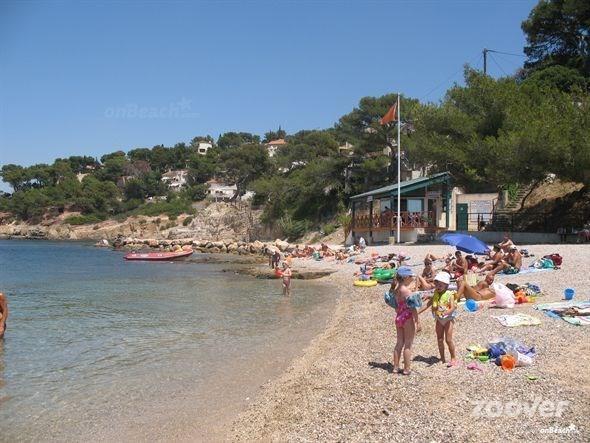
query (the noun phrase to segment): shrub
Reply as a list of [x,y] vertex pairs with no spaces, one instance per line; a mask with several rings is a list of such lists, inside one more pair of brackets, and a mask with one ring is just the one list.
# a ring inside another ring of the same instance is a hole
[[164,201],[145,204],[138,208],[134,211],[136,214],[148,216],[157,216],[165,213],[169,217],[176,217],[181,214],[186,213],[194,213],[194,211],[189,200],[176,198],[169,201]]
[[284,234],[288,239],[290,241],[296,240],[304,235],[308,228],[308,222],[305,220],[293,220],[291,216],[285,215],[279,219],[279,225],[282,230]]
[[325,225],[324,225],[322,229],[325,235],[329,235],[335,232],[336,230],[336,225],[332,224],[333,223],[329,223]]
[[102,218],[94,214],[90,214],[88,215],[79,215],[67,217],[63,222],[72,225],[82,225],[87,224],[98,223],[102,221]]
[[192,216],[188,216],[190,217],[187,217],[183,220],[182,225],[186,227],[187,226],[193,221],[193,217]]

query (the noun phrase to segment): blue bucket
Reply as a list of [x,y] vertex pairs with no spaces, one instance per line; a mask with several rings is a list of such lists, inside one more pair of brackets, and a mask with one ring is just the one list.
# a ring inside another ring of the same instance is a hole
[[566,300],[571,300],[574,298],[575,294],[575,289],[571,288],[566,288],[564,291],[564,296]]
[[477,311],[478,307],[478,303],[475,300],[471,299],[467,299],[465,303],[465,310],[470,311],[468,312],[473,312]]

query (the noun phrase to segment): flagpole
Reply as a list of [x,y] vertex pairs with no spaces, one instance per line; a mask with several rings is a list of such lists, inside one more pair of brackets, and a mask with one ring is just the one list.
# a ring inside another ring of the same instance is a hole
[[401,117],[400,100],[400,96],[398,92],[397,107],[398,120],[397,131],[397,198],[398,196],[397,203],[397,244],[401,243],[400,242],[400,237],[401,215],[401,184],[400,180],[401,170],[401,160],[400,137]]

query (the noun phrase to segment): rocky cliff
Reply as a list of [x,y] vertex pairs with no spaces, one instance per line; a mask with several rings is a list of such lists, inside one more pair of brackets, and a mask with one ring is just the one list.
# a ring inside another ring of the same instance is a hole
[[275,237],[274,233],[260,223],[261,211],[254,210],[244,205],[236,205],[229,203],[208,203],[203,202],[195,205],[196,214],[192,215],[184,214],[174,219],[164,215],[155,217],[139,216],[128,217],[124,220],[107,220],[99,223],[75,226],[63,221],[75,213],[66,213],[54,218],[45,219],[39,224],[30,224],[4,219],[0,227],[0,237],[37,238],[64,240],[98,240],[105,239],[112,240],[118,236],[151,239],[178,239],[182,238],[205,239],[219,241],[251,241],[255,239],[269,239]]

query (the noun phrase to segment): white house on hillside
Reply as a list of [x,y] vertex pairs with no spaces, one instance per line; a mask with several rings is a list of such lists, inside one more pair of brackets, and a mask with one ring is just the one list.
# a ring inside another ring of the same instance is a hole
[[217,201],[227,201],[233,199],[237,191],[237,185],[229,185],[223,182],[219,181],[215,179],[212,179],[206,182],[208,187],[207,198]]
[[184,170],[177,170],[165,172],[162,176],[161,181],[168,185],[169,188],[174,191],[177,191],[181,189],[185,186],[187,181],[188,171],[183,169]]
[[208,150],[212,148],[212,143],[208,142],[199,142],[197,148],[197,153],[200,155],[206,155],[208,151]]
[[283,139],[276,139],[278,140],[273,140],[269,142],[266,144],[269,157],[273,157],[278,149],[287,144],[287,142]]
[[350,156],[353,155],[354,151],[354,146],[347,141],[346,141],[344,145],[339,146],[338,149],[339,154],[346,156]]

